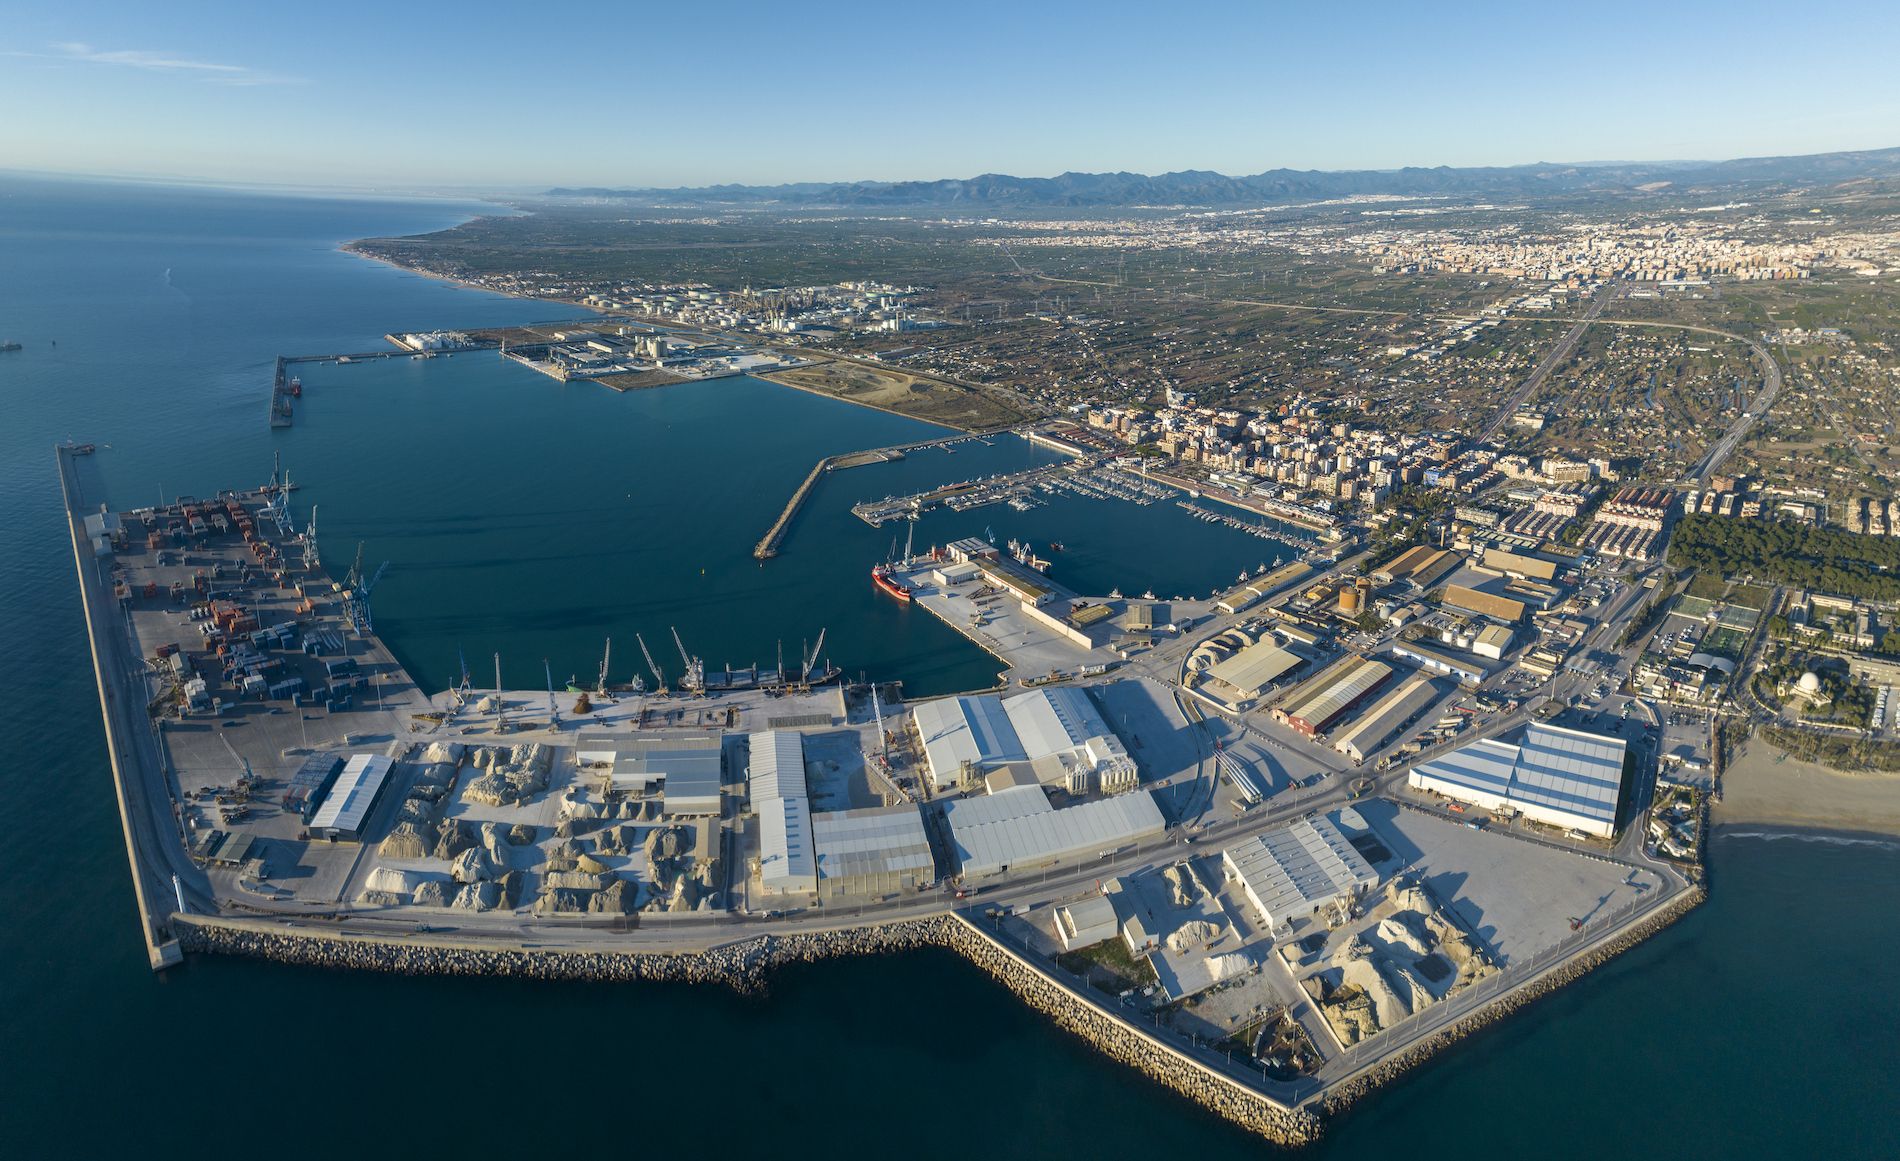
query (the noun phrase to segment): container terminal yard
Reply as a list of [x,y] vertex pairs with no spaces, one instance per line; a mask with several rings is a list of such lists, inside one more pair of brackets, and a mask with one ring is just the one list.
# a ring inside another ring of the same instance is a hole
[[[1279,1140],[1303,1139],[1283,1126],[1333,1110],[1422,1047],[1438,1046],[1628,945],[1699,899],[1694,871],[1644,852],[1652,755],[1565,696],[1588,676],[1560,671],[1540,698],[1521,694],[1501,670],[1461,684],[1320,613],[1362,599],[1352,580],[1363,556],[1312,553],[1203,602],[1074,595],[1035,569],[1035,555],[973,540],[911,551],[865,579],[865,601],[913,600],[995,654],[1006,668],[996,689],[909,703],[898,684],[846,684],[819,645],[769,671],[709,672],[677,633],[604,643],[596,679],[526,690],[499,689],[500,658],[475,658],[453,690],[420,690],[375,635],[372,600],[383,570],[318,558],[314,529],[285,482],[111,512],[89,444],[56,448],[143,934],[156,971],[191,950],[246,946],[401,949],[402,954],[525,956],[493,963],[705,962],[743,946],[878,948],[876,933],[931,932],[1116,1057]],[[1613,635],[1641,604],[1637,587],[1606,604],[1598,631]]]

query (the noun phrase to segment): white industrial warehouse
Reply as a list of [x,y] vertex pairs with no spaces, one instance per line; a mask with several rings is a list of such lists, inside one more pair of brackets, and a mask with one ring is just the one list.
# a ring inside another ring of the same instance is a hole
[[811,893],[817,890],[817,857],[813,842],[801,735],[787,731],[761,731],[749,736],[748,794],[759,821],[759,875],[762,889],[775,894]]
[[914,804],[883,808],[868,808],[812,815],[819,890],[826,895],[884,895],[930,885],[935,879],[934,860],[920,810]]
[[1520,745],[1512,745],[1489,739],[1476,741],[1412,769],[1409,786],[1501,813],[1520,813],[1527,819],[1604,838],[1612,837],[1620,801],[1626,745],[1620,738],[1540,723],[1529,726]]
[[1151,793],[1141,791],[1055,810],[1042,787],[1026,784],[983,796],[950,801],[944,807],[954,853],[964,878],[980,879],[1018,870],[1093,857],[1164,834],[1167,823]]
[[810,812],[802,735],[792,731],[768,730],[750,735],[749,796],[758,821],[758,873],[760,889],[769,895],[882,895],[925,886],[935,881],[934,860],[919,808],[913,805],[822,813]]
[[666,738],[617,738],[607,735],[584,735],[577,740],[576,761],[583,766],[608,766],[612,789],[620,793],[645,794],[660,788],[665,812],[670,816],[702,816],[720,813],[723,737],[715,735]]
[[1265,925],[1272,930],[1293,919],[1313,915],[1338,902],[1349,902],[1378,884],[1378,874],[1328,817],[1316,816],[1255,836],[1223,851],[1223,867],[1228,880],[1237,882]]
[[1208,668],[1204,675],[1207,681],[1217,683],[1231,693],[1235,701],[1249,701],[1258,698],[1277,681],[1304,663],[1305,659],[1283,648],[1273,638],[1264,638]]
[[913,714],[932,784],[941,790],[968,784],[997,769],[1019,764],[1029,765],[1034,782],[1059,785],[1077,795],[1096,788],[1111,792],[1133,789],[1139,782],[1135,763],[1095,707],[1084,688],[1062,686],[1035,690],[1008,697],[966,696],[919,703]]
[[392,760],[384,756],[358,754],[347,761],[333,786],[311,819],[310,832],[332,839],[360,840],[370,812],[380,797],[394,766]]

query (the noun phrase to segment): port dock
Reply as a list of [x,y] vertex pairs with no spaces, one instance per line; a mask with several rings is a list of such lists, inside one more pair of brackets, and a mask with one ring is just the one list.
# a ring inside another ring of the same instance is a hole
[[794,519],[821,478],[828,473],[871,464],[891,462],[902,459],[912,452],[933,447],[945,447],[973,440],[988,443],[987,437],[967,432],[933,439],[827,456],[817,462],[792,495],[773,524],[755,546],[753,556],[762,561],[776,556]]
[[138,695],[137,658],[127,658],[117,627],[109,623],[112,597],[86,526],[86,499],[77,474],[78,451],[62,446],[56,455],[104,724],[109,765],[135,893],[141,933],[151,968],[159,972],[182,961],[179,944],[170,931],[171,905],[184,894],[169,883],[167,864],[180,856],[172,816],[172,796],[154,801],[154,787],[148,779],[148,761],[159,750],[144,718],[145,700]]

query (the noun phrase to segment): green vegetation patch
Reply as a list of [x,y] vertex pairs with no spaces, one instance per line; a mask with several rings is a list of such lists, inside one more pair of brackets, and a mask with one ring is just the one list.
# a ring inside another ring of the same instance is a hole
[[1117,991],[1156,983],[1158,978],[1147,958],[1134,956],[1119,938],[1107,940],[1089,947],[1063,953],[1056,961],[1066,970],[1087,976],[1093,982],[1099,983],[1099,977],[1104,974],[1113,978]]
[[1670,551],[1675,562],[1732,575],[1743,575],[1864,599],[1882,601],[1900,600],[1900,540],[1783,522],[1739,520],[1699,514],[1686,516],[1677,525]]

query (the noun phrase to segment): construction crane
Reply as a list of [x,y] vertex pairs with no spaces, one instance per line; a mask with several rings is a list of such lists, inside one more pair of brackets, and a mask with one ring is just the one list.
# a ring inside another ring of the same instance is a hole
[[655,691],[657,695],[662,697],[667,696],[668,690],[663,672],[652,656],[641,635],[636,632],[636,639],[648,667],[655,679]]
[[703,661],[688,654],[675,627],[671,629],[672,635],[683,661],[684,673],[681,682],[682,689],[696,696],[703,695],[705,687]]
[[548,659],[544,658],[544,672],[550,716],[550,728],[558,729],[559,723],[559,713],[552,685],[551,669]]
[[611,637],[607,637],[602,660],[599,669],[596,687],[596,695],[608,701],[612,700],[607,688],[607,680],[611,655]]
[[493,654],[495,671],[496,733],[505,733],[507,729],[507,724],[505,716],[505,699],[503,695],[501,676],[501,662],[499,651]]

